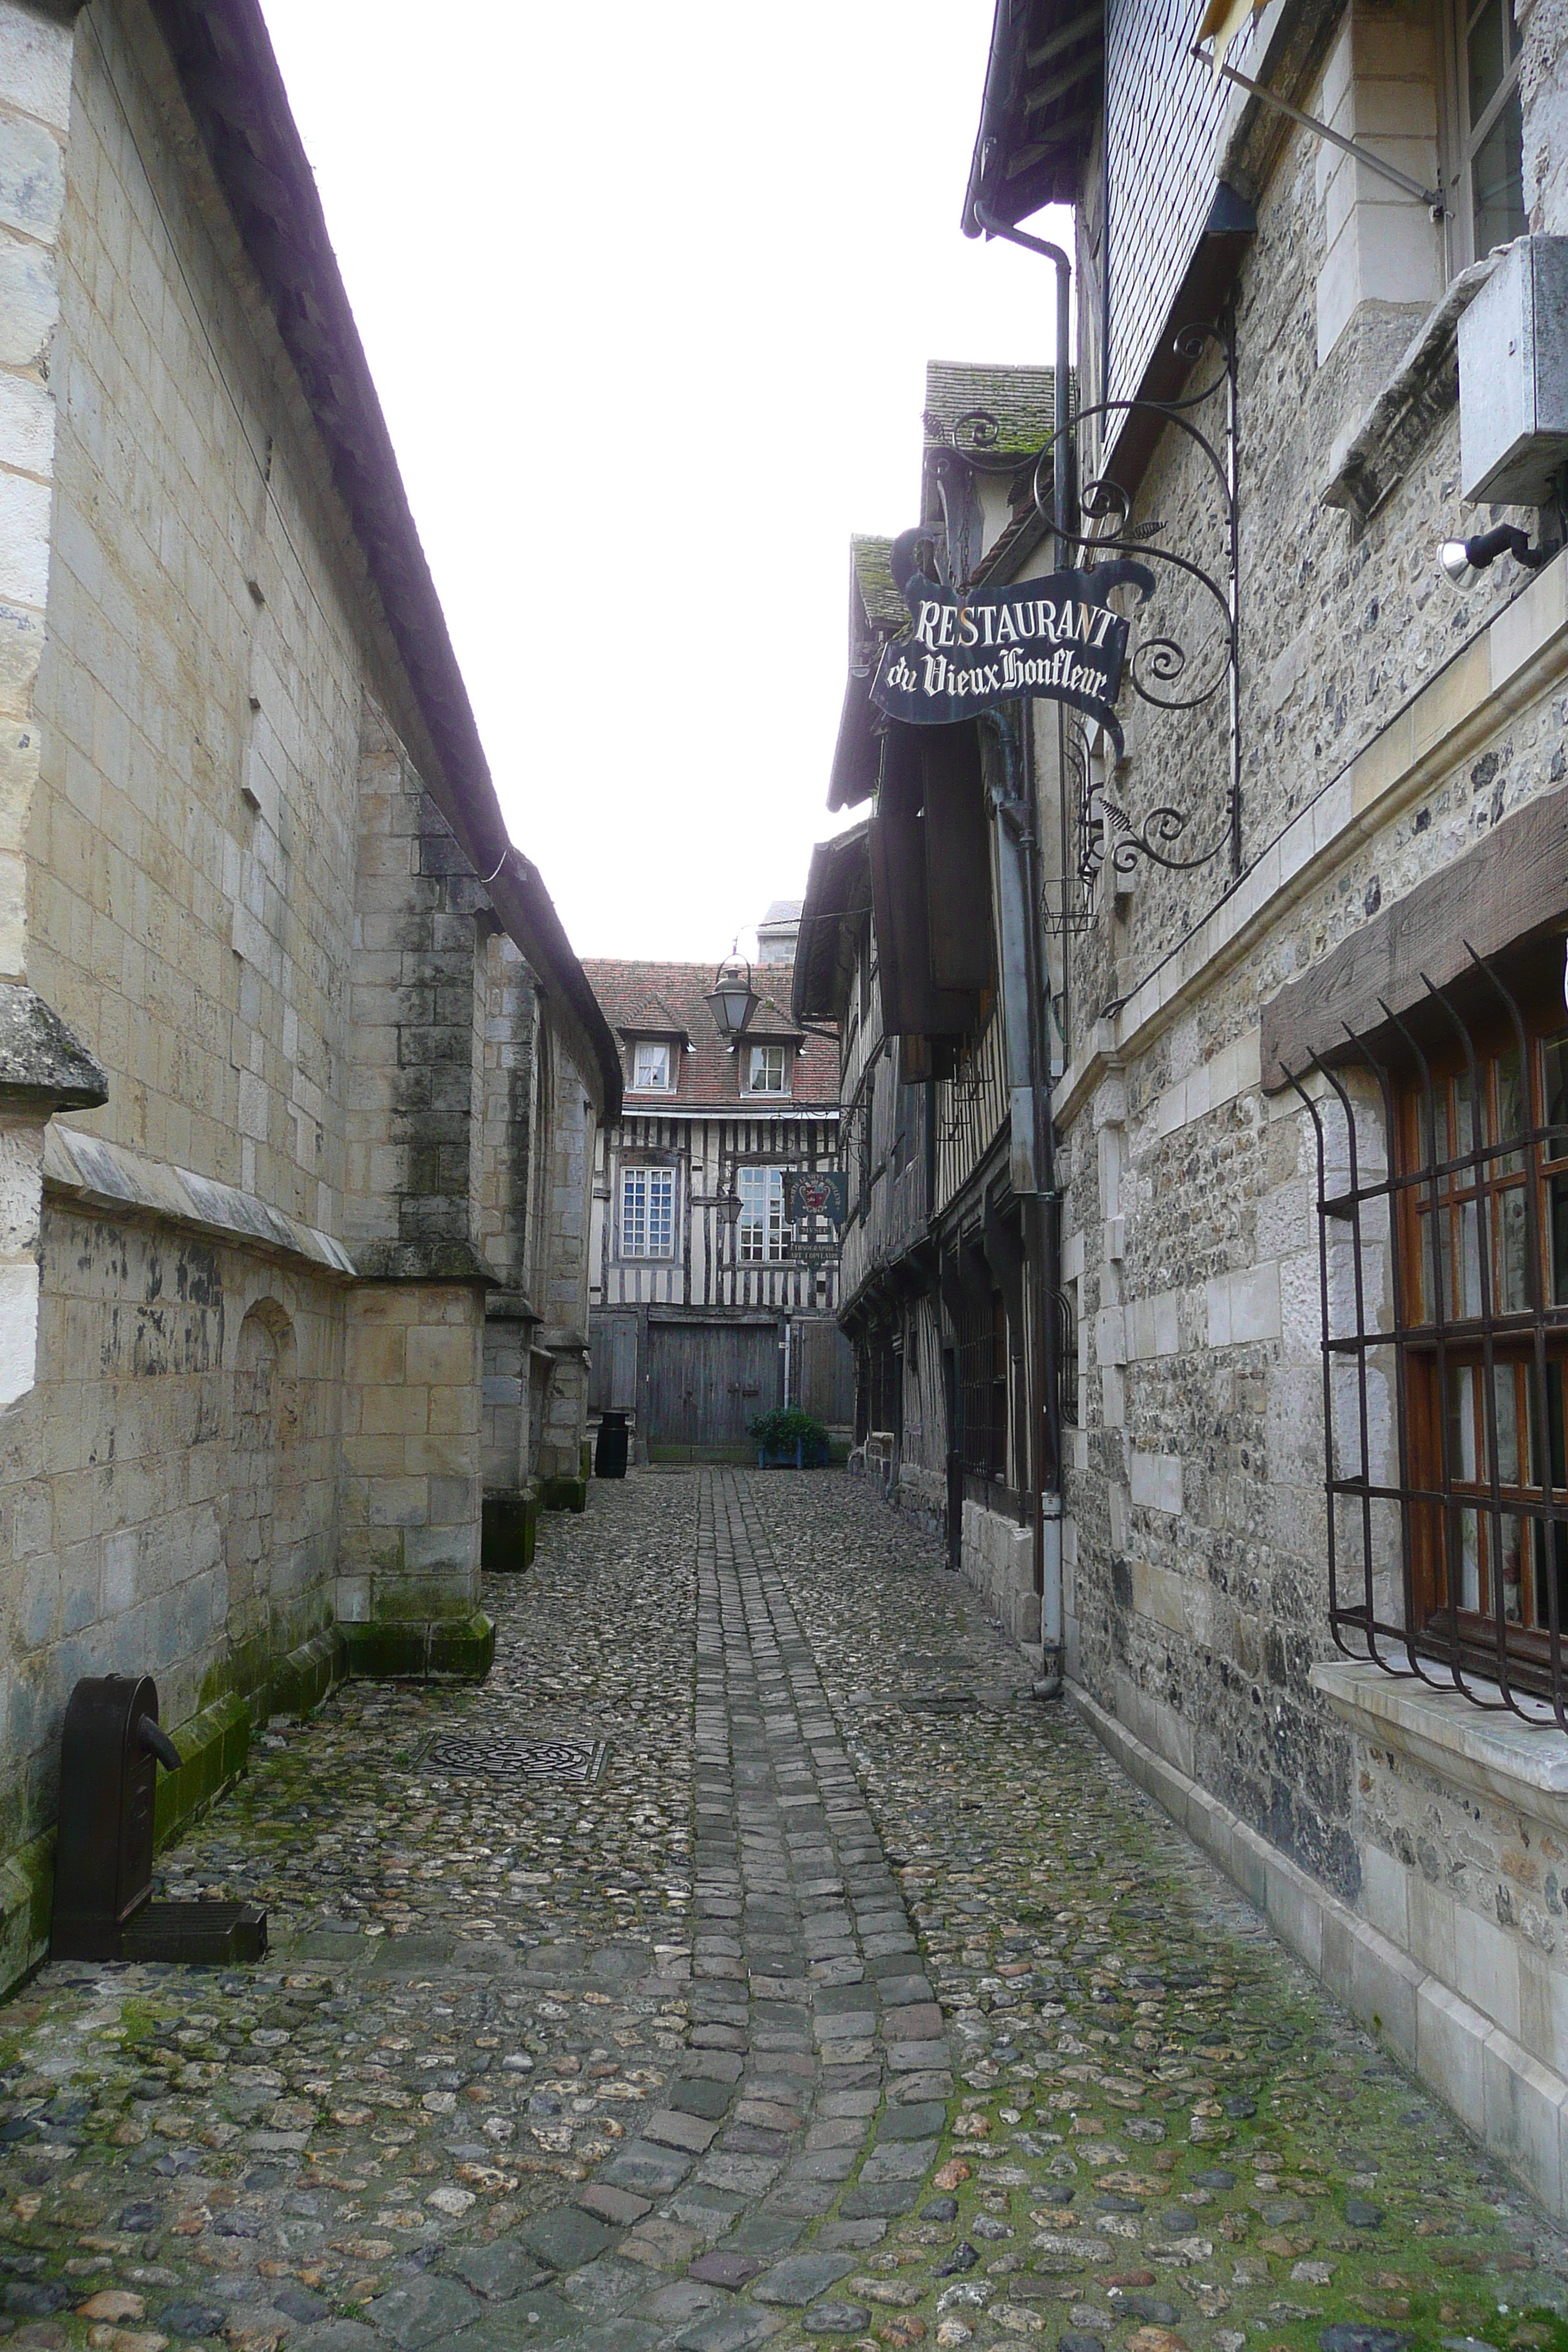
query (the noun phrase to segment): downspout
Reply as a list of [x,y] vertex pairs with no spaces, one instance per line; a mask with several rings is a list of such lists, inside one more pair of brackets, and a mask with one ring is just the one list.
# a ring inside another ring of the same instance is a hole
[[[1002,729],[1008,792],[996,804],[999,849],[1009,841],[1015,853],[1024,903],[1023,934],[1029,1091],[1032,1097],[1032,1181],[1025,1200],[1030,1260],[1035,1272],[1035,1382],[1039,1455],[1037,1515],[1035,1530],[1036,1580],[1041,1604],[1042,1675],[1035,1694],[1043,1698],[1060,1696],[1064,1681],[1060,1388],[1058,1357],[1060,1227],[1055,1165],[1045,955],[1039,932],[1041,881],[1030,763],[1022,763],[1010,729]],[[1059,247],[1019,230],[977,201],[973,213],[984,229],[1051,262],[1056,271],[1057,301],[1053,466],[1053,522],[1057,567],[1068,565],[1074,504],[1070,425],[1070,258]],[[1020,1103],[1015,1092],[1015,1160]]]
[[1073,502],[1068,434],[1070,420],[1070,368],[1069,364],[1071,261],[1059,247],[1023,231],[994,214],[986,204],[977,201],[973,210],[985,232],[1013,243],[1052,262],[1057,278],[1056,362],[1054,371],[1055,428],[1053,437],[1054,528],[1057,539],[1056,560],[1058,568],[1065,564]]
[[1035,1583],[1040,1599],[1041,1697],[1059,1696],[1063,1684],[1059,1388],[1058,1352],[1058,1227],[1044,983],[1034,910],[1037,907],[1038,863],[1033,806],[1025,793],[1019,745],[1009,725],[1000,729],[1005,788],[993,796],[997,832],[1003,1002],[1012,1125],[1011,1181],[1024,1213],[1033,1284],[1032,1431],[1036,1496],[1033,1533]]

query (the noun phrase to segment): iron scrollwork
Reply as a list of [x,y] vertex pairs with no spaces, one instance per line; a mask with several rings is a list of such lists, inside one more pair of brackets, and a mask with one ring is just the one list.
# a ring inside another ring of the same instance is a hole
[[[1130,494],[1110,476],[1089,478],[1080,489],[1077,521],[1064,535],[1086,570],[1121,557],[1167,568],[1188,582],[1212,610],[1215,625],[1193,650],[1170,630],[1156,630],[1132,643],[1126,674],[1135,696],[1156,709],[1180,714],[1200,711],[1225,692],[1227,762],[1224,830],[1218,837],[1188,855],[1192,812],[1163,803],[1137,820],[1096,774],[1088,732],[1080,719],[1064,712],[1064,748],[1077,817],[1079,881],[1086,894],[1103,867],[1127,877],[1142,860],[1172,872],[1195,871],[1228,851],[1232,874],[1240,875],[1242,856],[1240,759],[1236,342],[1230,317],[1187,328],[1175,339],[1176,352],[1194,364],[1215,351],[1220,368],[1195,390],[1170,401],[1123,400],[1095,403],[1076,413],[1067,430],[1074,475],[1081,429],[1087,419],[1150,415],[1178,430],[1202,454],[1218,498],[1223,568],[1217,572],[1159,541],[1160,522],[1131,523]],[[1032,488],[1040,520],[1057,529],[1051,489],[1058,436],[1054,434],[1037,457]],[[1223,418],[1217,434],[1204,430],[1194,415],[1223,394]],[[1073,920],[1065,906],[1057,920]]]

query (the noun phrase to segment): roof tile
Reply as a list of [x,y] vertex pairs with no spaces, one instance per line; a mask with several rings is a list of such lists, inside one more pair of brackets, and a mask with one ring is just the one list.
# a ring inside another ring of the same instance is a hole
[[[747,1040],[796,1040],[791,1092],[786,1097],[743,1095],[741,1081],[745,1055],[732,1051],[721,1036],[706,997],[713,987],[714,969],[709,964],[675,964],[627,960],[584,960],[584,970],[612,1028],[621,1034],[685,1034],[693,1042],[681,1055],[674,1101],[682,1109],[709,1107],[762,1112],[776,1108],[837,1108],[838,1055],[833,1041],[802,1034],[791,1016],[794,963],[752,967],[752,986],[761,1001],[746,1034]],[[628,1108],[650,1108],[656,1098],[628,1091]],[[668,1017],[656,1031],[643,1016],[655,1004]]]

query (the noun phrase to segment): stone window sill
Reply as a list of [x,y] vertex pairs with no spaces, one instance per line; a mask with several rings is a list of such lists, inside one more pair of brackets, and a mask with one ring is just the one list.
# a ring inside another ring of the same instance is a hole
[[1328,480],[1319,495],[1321,505],[1346,509],[1358,528],[1369,521],[1393,493],[1434,428],[1458,402],[1457,322],[1495,268],[1495,256],[1489,256],[1458,274],[1422,325],[1394,372],[1355,427],[1332,446]]
[[[1396,1678],[1376,1665],[1336,1657],[1313,1665],[1309,1680],[1333,1710],[1372,1745],[1404,1754],[1444,1781],[1568,1832],[1568,1738],[1552,1725],[1533,1726],[1507,1714],[1488,1714],[1458,1693],[1434,1690],[1412,1679]],[[1478,1695],[1489,1696],[1493,1687],[1476,1680]]]

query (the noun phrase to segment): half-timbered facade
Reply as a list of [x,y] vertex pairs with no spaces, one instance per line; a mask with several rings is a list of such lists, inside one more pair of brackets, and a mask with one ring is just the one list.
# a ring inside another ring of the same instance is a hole
[[[1037,933],[1043,829],[1033,819],[1037,761],[1033,727],[1012,717],[921,729],[882,720],[867,698],[879,654],[910,617],[892,577],[890,541],[858,536],[851,542],[849,676],[828,801],[836,810],[872,803],[868,821],[817,847],[803,913],[794,1003],[797,1017],[835,1019],[843,1034],[842,1097],[849,1193],[839,1317],[857,1351],[856,1460],[893,1500],[945,1534],[951,1561],[979,1586],[1016,1639],[1042,1657],[1057,1629],[1041,1625],[1047,1547],[1058,1523],[1046,1503],[1056,1488],[1045,1385],[1054,1381],[1058,1314],[1047,1335],[1034,1302],[1041,1292],[1048,1147],[1041,1124],[1050,1055],[1050,999]],[[1048,567],[1033,499],[1035,460],[1054,417],[1054,372],[932,363],[927,375],[919,514],[964,579],[1017,582]]]
[[836,1325],[837,1267],[803,1246],[786,1212],[785,1176],[836,1167],[838,1150],[837,1039],[803,1026],[791,1009],[794,908],[770,908],[768,958],[754,970],[757,1008],[739,1041],[726,1040],[706,999],[715,979],[710,965],[594,961],[585,970],[624,1053],[624,1117],[599,1137],[591,1240],[593,1405],[629,1412],[637,1454],[647,1460],[745,1454],[749,1422],[784,1402],[802,1405],[836,1430],[850,1416],[846,1352]]

